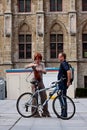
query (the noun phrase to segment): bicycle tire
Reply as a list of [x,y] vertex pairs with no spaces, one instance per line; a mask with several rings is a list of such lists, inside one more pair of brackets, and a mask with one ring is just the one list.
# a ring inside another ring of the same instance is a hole
[[[33,105],[33,102],[35,102],[36,103],[37,101],[35,97],[32,97],[33,94],[32,93],[29,93],[29,92],[23,93],[22,95],[20,95],[20,97],[17,99],[16,107],[19,114],[20,114],[22,117],[27,118],[34,116],[36,113],[37,112],[37,105]],[[29,100],[31,100],[29,105],[29,102],[28,102]],[[30,111],[29,111],[29,107],[30,107]],[[28,101],[27,100],[28,100]],[[29,112],[30,112],[30,113]]]
[[[63,120],[67,120],[71,119],[74,115],[76,110],[75,105],[73,101],[70,97],[66,96],[64,96],[62,95],[63,100],[65,98],[67,101],[67,116],[65,117],[61,115],[61,111],[64,109],[62,109],[59,97],[59,94],[53,101],[52,108],[53,106],[53,110],[57,117],[63,119]],[[72,106],[72,110],[71,108]],[[56,108],[56,106],[57,106],[57,107]]]

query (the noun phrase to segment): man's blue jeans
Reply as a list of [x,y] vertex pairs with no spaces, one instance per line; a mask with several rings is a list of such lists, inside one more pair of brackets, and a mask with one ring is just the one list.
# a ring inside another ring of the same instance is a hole
[[[61,106],[61,116],[63,117],[67,117],[67,103],[66,98],[63,98],[60,94],[59,98]],[[59,85],[59,89],[61,90],[63,95],[66,96],[67,92],[67,87],[65,83],[63,82],[62,81]]]

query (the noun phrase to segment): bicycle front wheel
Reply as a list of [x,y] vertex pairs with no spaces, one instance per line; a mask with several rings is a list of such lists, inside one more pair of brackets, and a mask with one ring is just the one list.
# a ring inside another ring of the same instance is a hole
[[18,113],[23,117],[27,118],[31,117],[36,113],[37,109],[37,101],[35,97],[34,98],[32,93],[25,93],[23,94],[18,98],[16,106],[17,108]]
[[54,99],[53,104],[53,108],[54,112],[57,116],[57,117],[62,119],[67,120],[73,117],[75,113],[75,105],[73,101],[70,97],[61,95],[59,97],[59,95]]

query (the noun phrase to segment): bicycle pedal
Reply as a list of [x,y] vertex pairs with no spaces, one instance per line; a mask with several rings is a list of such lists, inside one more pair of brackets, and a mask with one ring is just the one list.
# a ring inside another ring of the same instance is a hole
[[25,106],[26,112],[28,112],[28,106]]

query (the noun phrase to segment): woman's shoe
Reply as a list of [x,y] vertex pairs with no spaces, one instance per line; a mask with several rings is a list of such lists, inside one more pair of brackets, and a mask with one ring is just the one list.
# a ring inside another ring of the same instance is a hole
[[38,114],[36,114],[32,117],[38,118],[42,117]]
[[49,113],[45,114],[47,113],[42,113],[42,117],[51,117]]

